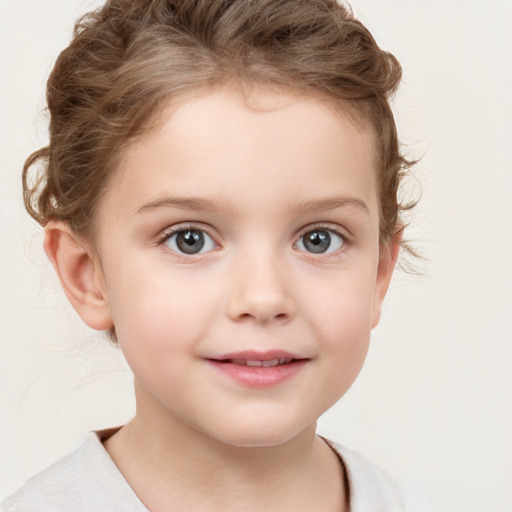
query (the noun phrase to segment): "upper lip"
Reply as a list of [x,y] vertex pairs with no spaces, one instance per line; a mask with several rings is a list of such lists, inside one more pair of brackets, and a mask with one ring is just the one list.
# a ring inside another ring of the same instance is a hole
[[294,360],[307,359],[309,358],[290,352],[281,350],[258,351],[251,350],[247,351],[243,351],[228,353],[206,358],[215,361],[239,360],[256,361],[270,361],[278,359]]

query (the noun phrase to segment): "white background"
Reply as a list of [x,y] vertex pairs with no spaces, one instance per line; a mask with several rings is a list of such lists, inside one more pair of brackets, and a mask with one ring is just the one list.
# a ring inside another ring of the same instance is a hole
[[[320,422],[320,432],[367,455],[389,471],[403,487],[408,503],[423,511],[512,512],[512,219],[512,0],[437,0],[355,0],[351,4],[382,46],[396,54],[404,68],[404,83],[394,105],[401,137],[414,157],[424,156],[416,171],[422,190],[422,199],[408,234],[427,259],[422,277],[398,273],[392,285],[382,321],[374,336],[367,364],[353,388]],[[27,478],[73,448],[89,430],[121,424],[133,414],[131,377],[120,357],[99,334],[86,330],[67,304],[41,248],[41,231],[22,208],[20,177],[24,157],[45,143],[44,84],[56,56],[69,40],[73,19],[99,2],[79,0],[0,0],[0,286],[0,498],[6,496]],[[414,181],[410,191],[418,192]]]

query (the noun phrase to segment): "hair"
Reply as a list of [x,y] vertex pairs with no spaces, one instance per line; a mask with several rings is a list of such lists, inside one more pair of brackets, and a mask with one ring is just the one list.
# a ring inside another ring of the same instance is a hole
[[47,102],[50,115],[49,144],[28,156],[23,169],[24,202],[28,212],[43,226],[51,219],[67,221],[79,236],[92,237],[96,228],[96,211],[125,147],[137,137],[142,136],[166,104],[195,89],[233,83],[250,87],[255,84],[285,91],[325,98],[373,126],[376,136],[377,178],[380,196],[380,240],[385,242],[403,227],[401,213],[413,205],[398,201],[399,184],[412,164],[401,152],[394,118],[389,103],[401,80],[401,68],[396,58],[379,47],[370,33],[354,16],[349,7],[332,0],[108,0],[103,7],[86,15],[77,22],[71,43],[59,56],[47,83]]

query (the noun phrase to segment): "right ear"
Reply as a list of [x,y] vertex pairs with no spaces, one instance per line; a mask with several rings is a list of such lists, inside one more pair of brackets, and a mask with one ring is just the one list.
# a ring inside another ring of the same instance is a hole
[[71,228],[68,223],[61,221],[49,221],[45,226],[44,249],[58,276],[64,291],[69,301],[85,323],[93,329],[104,330],[111,328],[113,324],[103,272],[98,258],[87,244],[85,244]]

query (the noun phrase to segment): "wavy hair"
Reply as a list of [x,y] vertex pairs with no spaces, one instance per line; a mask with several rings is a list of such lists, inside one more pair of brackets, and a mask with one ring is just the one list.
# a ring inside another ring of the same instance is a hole
[[396,58],[379,47],[370,33],[354,16],[349,7],[334,0],[108,0],[103,7],[86,15],[77,22],[71,43],[59,56],[47,83],[47,103],[50,116],[49,144],[30,155],[24,164],[23,177],[24,200],[28,212],[43,226],[51,219],[66,220],[82,237],[94,236],[97,206],[115,171],[117,162],[127,144],[144,133],[164,105],[190,90],[234,81],[249,86],[256,84],[306,95],[320,96],[350,111],[373,127],[376,135],[380,202],[380,239],[385,242],[402,226],[401,213],[412,206],[398,201],[398,187],[411,163],[401,152],[395,122],[389,103],[401,80],[401,68]]

